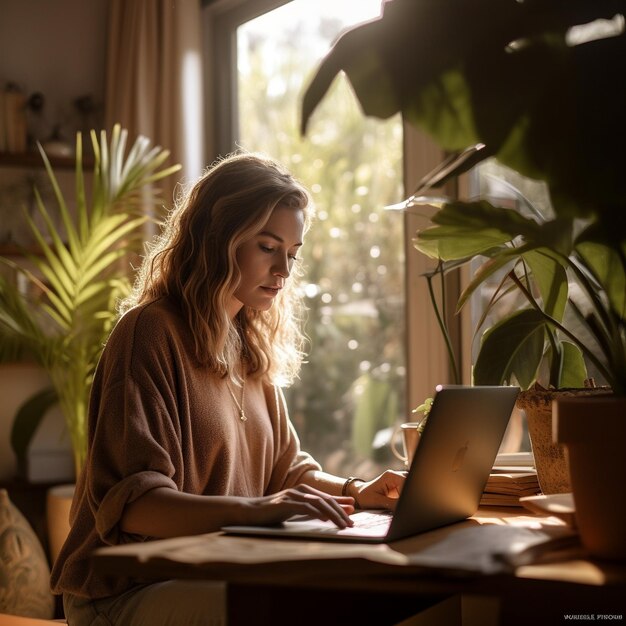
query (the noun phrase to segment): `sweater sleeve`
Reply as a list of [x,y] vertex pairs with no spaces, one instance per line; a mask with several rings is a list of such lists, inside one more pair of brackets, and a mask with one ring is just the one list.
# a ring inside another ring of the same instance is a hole
[[[90,408],[92,435],[88,468],[86,496],[95,519],[95,527],[102,541],[109,545],[146,538],[133,536],[124,536],[119,526],[126,505],[156,487],[181,488],[183,464],[180,427],[177,414],[177,400],[171,388],[175,383],[170,359],[166,357],[162,342],[137,341],[131,351],[120,350],[117,344],[129,338],[121,332],[107,347],[95,379]],[[128,352],[139,359],[118,358]]]
[[180,451],[175,441],[175,429],[167,426],[168,419],[158,430],[153,427],[158,411],[154,401],[148,404],[140,399],[144,394],[138,392],[130,380],[123,387],[112,389],[106,409],[100,414],[99,434],[92,449],[91,477],[87,491],[90,507],[94,515],[96,529],[102,541],[108,544],[114,544],[146,538],[126,536],[119,530],[119,524],[127,504],[136,500],[148,491],[158,487],[178,489],[172,457],[176,457]]
[[273,473],[266,493],[273,493],[296,485],[302,482],[302,478],[307,472],[320,470],[321,466],[311,455],[301,449],[299,439],[295,429],[289,417],[287,406],[282,390],[275,385],[267,389],[266,393],[268,409],[275,425],[275,447],[276,453]]

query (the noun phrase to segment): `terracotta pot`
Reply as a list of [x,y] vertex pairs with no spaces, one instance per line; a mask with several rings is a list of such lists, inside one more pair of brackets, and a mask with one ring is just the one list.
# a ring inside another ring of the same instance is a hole
[[603,387],[549,390],[537,385],[531,389],[523,391],[518,396],[517,407],[525,411],[540,489],[545,494],[565,493],[572,492],[567,454],[563,446],[553,440],[552,401],[561,398],[600,395],[608,394],[608,389]]
[[626,455],[623,450],[626,439],[626,398],[608,396],[589,398],[561,398],[556,400],[554,406],[554,439],[567,447],[569,459],[576,520],[583,546],[595,557],[613,560],[626,560],[626,492],[623,487],[626,474]]
[[75,489],[75,484],[69,484],[65,485],[60,485],[50,488],[47,493],[46,508],[46,512],[50,558],[51,563],[54,563],[66,539],[70,529],[70,510]]

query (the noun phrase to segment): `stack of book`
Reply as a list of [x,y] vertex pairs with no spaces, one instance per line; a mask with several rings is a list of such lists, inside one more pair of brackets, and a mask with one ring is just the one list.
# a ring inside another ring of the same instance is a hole
[[519,497],[535,495],[540,493],[540,489],[535,469],[530,469],[523,471],[503,471],[494,469],[490,475],[481,498],[480,506],[522,506],[519,501]]

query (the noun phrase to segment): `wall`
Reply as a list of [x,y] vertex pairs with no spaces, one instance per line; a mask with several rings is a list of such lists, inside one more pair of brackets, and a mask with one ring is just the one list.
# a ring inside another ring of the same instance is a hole
[[62,123],[70,139],[80,121],[72,103],[75,98],[88,94],[92,95],[97,105],[103,105],[107,14],[108,0],[0,0],[0,85],[3,89],[7,81],[16,81],[28,96],[37,91],[42,92],[46,100],[44,112],[48,131],[53,124]]
[[[25,469],[26,475],[30,482],[64,482],[74,479],[74,466],[70,439],[61,410],[57,406],[47,412],[29,447],[28,463]],[[51,385],[44,371],[33,364],[15,363],[13,364],[0,364],[0,397],[3,401],[0,405],[0,481],[9,480],[15,476],[17,471],[16,459],[10,445],[10,436],[14,416],[22,403],[40,389]]]

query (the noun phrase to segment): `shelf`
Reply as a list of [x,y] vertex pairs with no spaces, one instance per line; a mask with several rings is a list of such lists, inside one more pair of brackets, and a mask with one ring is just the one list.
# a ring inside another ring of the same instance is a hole
[[[44,164],[41,156],[39,152],[12,153],[4,152],[0,152],[0,167],[29,168],[43,168]],[[70,156],[66,157],[62,156],[49,156],[50,163],[54,169],[66,169],[71,170],[75,169],[75,156]],[[93,164],[93,159],[83,157],[83,167],[91,167]]]
[[0,243],[0,256],[7,257],[21,257],[25,254],[31,254],[35,256],[43,256],[41,249],[33,246],[19,247],[12,243]]

